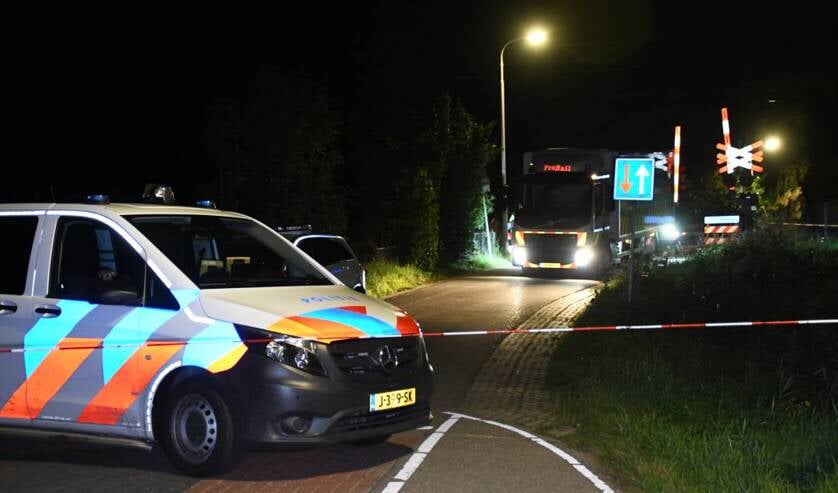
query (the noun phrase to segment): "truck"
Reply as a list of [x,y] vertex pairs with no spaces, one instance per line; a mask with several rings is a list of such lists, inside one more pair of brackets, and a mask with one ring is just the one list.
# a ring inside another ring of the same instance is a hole
[[[570,269],[596,276],[604,275],[614,263],[618,263],[633,250],[653,253],[661,243],[674,240],[679,234],[675,225],[672,181],[667,155],[663,152],[621,152],[605,149],[550,148],[524,153],[522,181],[514,194],[514,210],[509,222],[507,243],[515,265],[521,267],[526,275],[549,269]],[[615,161],[620,158],[652,158],[655,164],[653,201],[627,203],[613,200]]]

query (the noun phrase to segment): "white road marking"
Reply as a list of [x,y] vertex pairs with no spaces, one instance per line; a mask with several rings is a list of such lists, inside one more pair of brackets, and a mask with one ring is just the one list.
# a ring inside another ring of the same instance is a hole
[[398,481],[391,481],[382,491],[382,493],[398,493],[403,485],[404,485],[404,482]]
[[418,452],[426,454],[430,452],[445,432],[434,432],[418,447]]
[[422,463],[427,454],[423,452],[417,452],[412,454],[408,460],[404,465],[400,471],[396,474],[395,479],[405,481],[409,479]]
[[[419,467],[426,457],[446,432],[459,420],[459,416],[452,416],[447,420],[434,432],[423,441],[395,476],[396,481],[390,481],[383,490],[383,493],[398,493],[405,483]],[[432,429],[432,427],[424,427],[421,429]]]
[[572,456],[556,446],[532,434],[509,425],[492,421],[482,419],[458,413],[446,412],[452,419],[457,418],[469,419],[499,427],[518,434],[547,449],[564,460],[575,469],[584,477],[590,481],[595,487],[604,493],[613,493],[614,490],[605,483],[597,476],[585,466]]

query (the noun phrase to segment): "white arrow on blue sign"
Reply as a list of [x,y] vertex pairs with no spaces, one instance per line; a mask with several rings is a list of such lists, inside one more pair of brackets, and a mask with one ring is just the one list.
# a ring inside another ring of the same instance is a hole
[[618,200],[650,201],[653,199],[654,185],[654,163],[653,159],[645,158],[619,158],[616,160],[613,199]]

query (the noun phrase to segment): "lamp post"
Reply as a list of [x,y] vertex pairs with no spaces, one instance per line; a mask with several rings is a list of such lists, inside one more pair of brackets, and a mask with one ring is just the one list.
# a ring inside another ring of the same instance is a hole
[[[501,173],[502,193],[505,195],[507,184],[506,149],[506,128],[505,105],[504,57],[505,50],[512,44],[519,41],[526,41],[530,46],[537,47],[543,45],[547,40],[547,32],[539,28],[533,28],[523,37],[513,39],[509,41],[502,47],[499,58],[500,78],[501,127]],[[501,218],[501,234],[505,237],[507,228],[508,214],[507,208],[508,204],[504,203]]]

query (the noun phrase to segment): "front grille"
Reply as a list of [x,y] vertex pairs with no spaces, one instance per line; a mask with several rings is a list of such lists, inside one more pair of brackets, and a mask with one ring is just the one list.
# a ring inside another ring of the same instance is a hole
[[[379,383],[399,380],[413,374],[421,363],[421,350],[418,338],[413,337],[389,338],[363,339],[339,342],[328,345],[328,349],[333,361],[340,371],[349,377],[352,381],[362,383]],[[392,369],[385,369],[378,360],[379,349],[384,345],[389,345],[398,357],[398,365]]]
[[524,234],[524,240],[527,251],[527,258],[530,263],[554,263],[569,264],[574,262],[574,258],[577,247],[577,234]]
[[345,417],[337,421],[327,430],[326,434],[333,435],[389,426],[429,417],[430,407],[428,401],[403,408],[391,410],[374,412],[363,412]]

